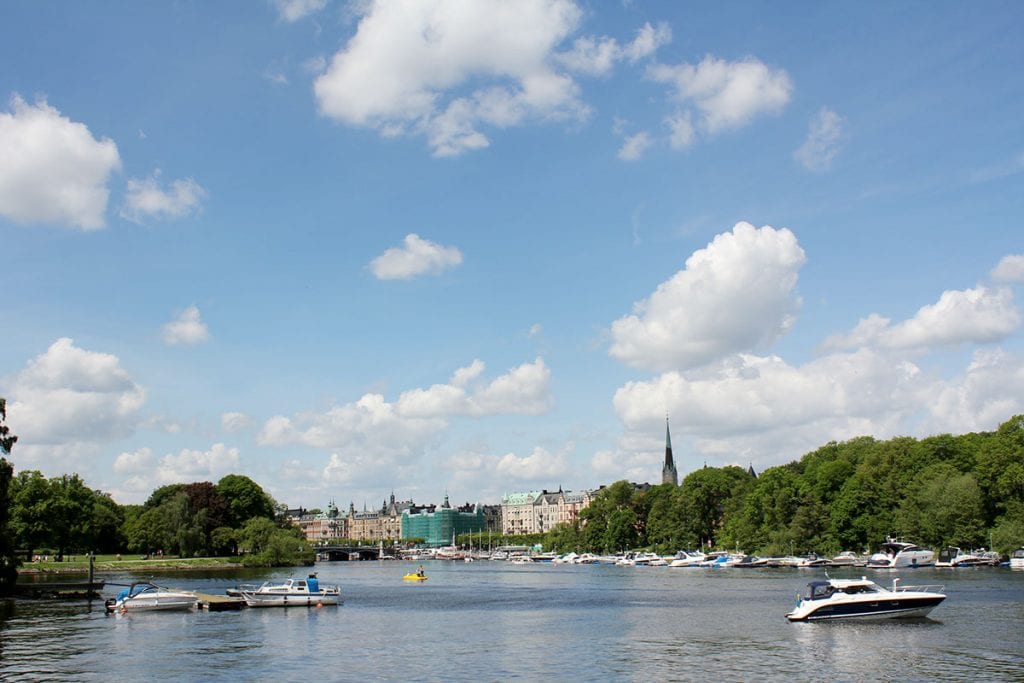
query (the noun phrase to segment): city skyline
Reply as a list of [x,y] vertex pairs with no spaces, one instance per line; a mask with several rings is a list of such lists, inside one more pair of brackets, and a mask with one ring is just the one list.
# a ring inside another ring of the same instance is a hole
[[158,486],[244,473],[284,505],[324,507],[334,491],[372,502],[380,491],[402,490],[404,497],[500,500],[502,493],[565,485],[581,491],[620,480],[657,483],[664,476],[665,418],[670,415],[678,480],[703,465],[765,468],[794,461],[831,440],[989,431],[1024,409],[1024,310],[1024,225],[1024,47],[1011,29],[1024,21],[1020,3],[779,7],[762,1],[696,8],[672,2],[581,3],[573,0],[361,2],[278,0],[250,4],[112,3],[110,10],[46,0],[6,5],[0,33],[0,241],[5,267],[0,378],[17,471],[74,472],[121,503],[140,503]]

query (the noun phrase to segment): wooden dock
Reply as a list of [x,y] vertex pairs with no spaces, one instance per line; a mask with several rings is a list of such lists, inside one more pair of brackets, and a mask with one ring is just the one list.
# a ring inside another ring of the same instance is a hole
[[218,611],[239,610],[246,607],[245,599],[238,597],[233,597],[225,595],[215,595],[198,592],[196,592],[199,608],[209,611]]

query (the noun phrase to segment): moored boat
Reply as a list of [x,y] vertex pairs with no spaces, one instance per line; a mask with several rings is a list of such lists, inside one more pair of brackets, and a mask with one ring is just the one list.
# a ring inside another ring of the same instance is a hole
[[707,558],[703,552],[687,549],[682,549],[676,553],[673,559],[669,562],[669,566],[674,568],[689,567],[697,567],[701,561],[702,562]]
[[1010,554],[1009,565],[1011,569],[1024,569],[1024,546],[1016,549]]
[[866,565],[869,568],[908,568],[930,566],[935,565],[935,554],[932,550],[923,549],[914,544],[898,541],[890,538],[880,545],[880,551],[870,556]]
[[924,617],[945,599],[942,586],[898,587],[896,578],[892,591],[864,578],[858,579],[831,579],[811,581],[803,594],[799,595],[796,607],[785,617],[791,621],[811,621],[841,619],[880,619]]
[[147,581],[133,583],[128,587],[119,592],[115,598],[109,599],[105,602],[105,608],[108,613],[117,612],[123,614],[127,612],[144,611],[183,610],[194,608],[199,603],[195,593],[187,591],[179,591],[161,587]]
[[991,565],[992,563],[989,559],[980,555],[971,552],[963,551],[960,547],[951,546],[940,549],[938,557],[935,563],[935,567],[945,567],[952,568]]
[[277,584],[265,583],[255,590],[242,590],[241,594],[248,607],[275,607],[337,605],[341,602],[340,589],[336,586],[320,585],[316,575],[311,575],[305,579],[288,579],[282,583]]

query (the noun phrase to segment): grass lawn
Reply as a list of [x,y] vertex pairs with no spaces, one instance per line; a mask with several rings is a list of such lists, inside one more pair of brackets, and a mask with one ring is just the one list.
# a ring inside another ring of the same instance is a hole
[[[96,555],[94,567],[95,571],[129,571],[143,569],[152,570],[229,568],[240,565],[240,558],[233,557],[193,558],[163,557],[152,557],[144,558],[138,555],[123,555],[119,560],[117,555]],[[85,555],[67,555],[64,562],[56,562],[52,558],[48,561],[23,562],[18,571],[24,573],[43,572],[66,573],[87,573],[89,568],[89,558]]]

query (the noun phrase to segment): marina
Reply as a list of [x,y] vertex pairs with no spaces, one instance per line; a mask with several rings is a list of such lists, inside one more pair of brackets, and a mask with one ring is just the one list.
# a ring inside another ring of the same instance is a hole
[[[876,570],[861,568],[787,568],[683,570],[602,564],[423,561],[318,563],[315,569],[323,582],[340,586],[346,600],[336,608],[197,610],[105,615],[101,602],[14,601],[0,620],[3,643],[0,680],[109,680],[111,653],[147,652],[147,658],[120,657],[117,677],[124,681],[145,680],[154,667],[183,680],[237,680],[241,671],[250,680],[379,680],[500,679],[533,679],[554,662],[571,662],[567,675],[618,680],[678,680],[679,672],[691,669],[739,680],[887,680],[897,660],[906,679],[1006,680],[1024,667],[1024,645],[1019,636],[1019,605],[1024,604],[1024,572],[1003,568]],[[926,618],[903,621],[790,623],[785,617],[805,583],[826,577],[857,580],[863,575],[879,583],[943,584],[947,599]],[[156,578],[156,583],[228,600],[226,590],[242,584],[279,583],[295,574],[287,570],[243,571],[212,573],[169,573]],[[413,583],[401,580],[423,563],[429,582]],[[41,653],[38,642],[51,640],[67,646]],[[107,584],[132,583],[133,576],[111,574]]]

